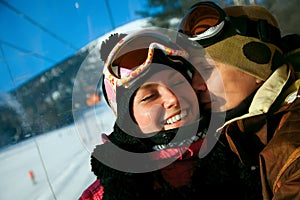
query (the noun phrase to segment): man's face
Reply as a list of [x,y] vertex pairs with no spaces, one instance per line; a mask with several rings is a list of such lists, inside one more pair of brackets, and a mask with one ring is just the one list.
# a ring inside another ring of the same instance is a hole
[[[234,108],[239,105],[242,101],[258,88],[262,84],[258,84],[258,79],[251,75],[247,74],[236,68],[217,61],[207,60],[203,61],[203,58],[196,58],[192,61],[199,70],[194,74],[193,78],[192,85],[199,95],[199,101],[203,103],[207,108],[211,108],[213,112],[220,112],[229,110]],[[203,80],[207,87],[208,91],[203,91]],[[210,103],[209,103],[208,96],[210,96]]]
[[197,98],[193,89],[186,79],[178,72],[171,69],[160,71],[151,76],[137,91],[133,101],[133,115],[138,125],[144,133],[152,133],[157,131],[173,129],[196,121],[199,117],[199,108]]

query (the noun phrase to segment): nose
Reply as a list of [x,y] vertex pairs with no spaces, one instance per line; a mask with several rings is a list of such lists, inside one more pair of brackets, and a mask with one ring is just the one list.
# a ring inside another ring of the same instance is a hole
[[177,96],[168,88],[164,87],[164,89],[163,89],[161,94],[162,98],[163,107],[166,109],[169,109],[175,106],[178,106],[179,104]]
[[192,81],[192,85],[193,89],[197,92],[206,92],[207,90],[207,86],[204,80],[198,71],[195,71],[194,75],[193,73]]

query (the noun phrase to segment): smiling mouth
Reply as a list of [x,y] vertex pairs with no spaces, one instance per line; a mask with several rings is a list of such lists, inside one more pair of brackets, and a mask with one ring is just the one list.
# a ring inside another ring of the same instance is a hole
[[187,111],[185,110],[181,112],[182,113],[177,114],[174,116],[168,119],[167,119],[165,124],[169,125],[179,121],[186,117],[187,115]]

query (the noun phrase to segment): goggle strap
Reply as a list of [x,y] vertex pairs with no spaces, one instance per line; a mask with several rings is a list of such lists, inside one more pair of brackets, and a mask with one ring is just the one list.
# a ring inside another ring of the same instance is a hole
[[238,34],[245,36],[254,37],[261,40],[261,41],[275,44],[279,45],[281,38],[279,29],[271,25],[265,20],[259,19],[261,20],[256,21],[249,19],[250,18],[239,16],[241,17],[233,17],[231,16],[226,18],[233,24],[233,26]]

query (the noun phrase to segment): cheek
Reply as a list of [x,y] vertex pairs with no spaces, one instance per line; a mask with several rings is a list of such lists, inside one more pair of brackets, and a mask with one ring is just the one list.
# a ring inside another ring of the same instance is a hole
[[219,71],[215,70],[206,82],[207,83],[208,91],[209,95],[210,93],[211,107],[212,111],[215,112],[221,112],[226,110],[226,106],[227,100],[226,102],[227,97],[228,97],[226,93],[226,89],[228,89],[228,85],[227,85],[223,83],[227,83],[220,74]]
[[163,114],[162,107],[159,105],[154,105],[149,108],[143,108],[139,107],[139,108],[134,110],[134,116],[136,121],[138,125],[144,133],[148,133],[161,130],[163,127],[162,123],[160,123],[163,119]]
[[218,74],[212,74],[206,82],[207,84],[208,90],[212,93],[218,96],[223,93],[224,93],[224,87],[225,87],[222,77]]
[[141,127],[141,128],[146,126],[150,124],[152,121],[152,117],[150,113],[146,113],[142,111],[138,112],[140,113],[134,113],[134,116],[139,127]]

